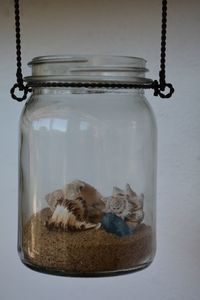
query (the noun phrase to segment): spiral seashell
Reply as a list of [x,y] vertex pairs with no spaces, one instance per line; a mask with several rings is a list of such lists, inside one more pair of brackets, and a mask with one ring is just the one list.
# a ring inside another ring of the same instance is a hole
[[130,203],[127,200],[125,196],[117,195],[119,196],[113,196],[104,198],[105,204],[106,208],[105,206],[104,212],[108,212],[107,213],[111,212],[120,217],[123,219],[125,219],[126,216],[129,215],[131,208],[132,208]]
[[139,196],[132,190],[129,184],[127,184],[125,190],[125,191],[120,189],[116,187],[113,188],[113,192],[112,196],[103,198],[104,204],[105,202],[105,207],[104,212],[107,213],[113,213],[124,220],[130,221],[131,222],[136,225],[140,224],[143,221],[144,217],[143,205],[144,195],[142,194]]

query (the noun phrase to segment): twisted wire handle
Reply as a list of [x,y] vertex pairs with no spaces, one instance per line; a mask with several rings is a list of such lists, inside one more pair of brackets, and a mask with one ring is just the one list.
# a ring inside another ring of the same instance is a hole
[[[162,20],[161,43],[161,55],[160,62],[159,83],[156,79],[150,84],[138,84],[130,83],[108,82],[104,83],[96,82],[50,82],[37,82],[26,84],[24,82],[22,71],[21,39],[20,26],[20,15],[19,0],[14,0],[15,12],[15,20],[16,42],[16,50],[17,70],[16,75],[17,81],[14,85],[10,91],[12,98],[20,102],[27,99],[28,92],[33,92],[31,87],[35,86],[40,87],[73,87],[106,88],[125,88],[132,89],[130,88],[154,89],[154,96],[160,96],[160,98],[170,98],[174,92],[174,89],[172,83],[166,83],[166,46],[167,24],[167,0],[162,0]],[[24,94],[20,97],[15,94],[17,89]],[[165,92],[166,88],[170,89],[166,94]]]

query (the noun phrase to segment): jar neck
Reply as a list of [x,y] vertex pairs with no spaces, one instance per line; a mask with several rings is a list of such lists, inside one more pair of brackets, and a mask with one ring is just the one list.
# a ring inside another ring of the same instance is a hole
[[[34,86],[34,83],[44,83],[49,82],[86,84],[91,83],[109,84],[116,83],[123,85],[133,84],[140,85],[151,84],[153,81],[145,77],[147,71],[146,66],[146,61],[142,58],[119,56],[111,56],[107,55],[103,56],[95,55],[86,55],[84,56],[51,56],[34,58],[29,64],[32,68],[32,76],[24,78],[26,81]],[[106,88],[107,93],[110,88]],[[96,89],[92,88],[94,93]]]

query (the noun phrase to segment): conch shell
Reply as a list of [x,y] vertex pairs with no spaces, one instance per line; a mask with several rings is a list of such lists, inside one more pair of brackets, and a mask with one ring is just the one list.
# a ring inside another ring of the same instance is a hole
[[113,213],[124,220],[130,222],[135,227],[142,222],[144,217],[143,206],[144,195],[142,194],[139,196],[132,190],[129,184],[127,184],[125,190],[120,189],[117,187],[113,187],[113,192],[112,196],[103,198],[104,204],[105,202],[105,207],[104,212],[109,213],[109,212]]
[[76,180],[64,186],[64,187],[46,195],[45,198],[53,214],[49,221],[47,225],[49,228],[59,226],[57,227],[62,228],[69,229],[73,227],[77,229],[84,229],[95,228],[99,226],[99,222],[103,214],[102,210],[105,206],[102,200],[102,196],[95,188],[88,184],[80,180]]
[[58,200],[54,211],[52,216],[46,223],[47,228],[50,229],[60,229],[66,231],[73,231],[82,230],[93,229],[97,229],[101,227],[101,223],[95,224],[93,224],[85,221],[86,214],[86,210],[84,201],[78,198],[72,201],[70,200],[61,200],[63,199]]

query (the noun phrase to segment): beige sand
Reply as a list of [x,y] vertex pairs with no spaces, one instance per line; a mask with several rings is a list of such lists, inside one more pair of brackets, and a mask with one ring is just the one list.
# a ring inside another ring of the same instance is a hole
[[85,231],[75,232],[67,232],[49,231],[44,224],[48,217],[52,214],[49,208],[46,208],[32,217],[24,227],[23,232],[23,248],[25,260],[32,264],[41,268],[45,268],[52,269],[52,271],[64,271],[70,273],[74,273],[79,272],[84,273],[123,270],[134,268],[150,260],[153,251],[152,246],[152,227],[142,224],[136,232],[132,236],[119,237],[113,234],[107,232],[103,229],[93,229]]

